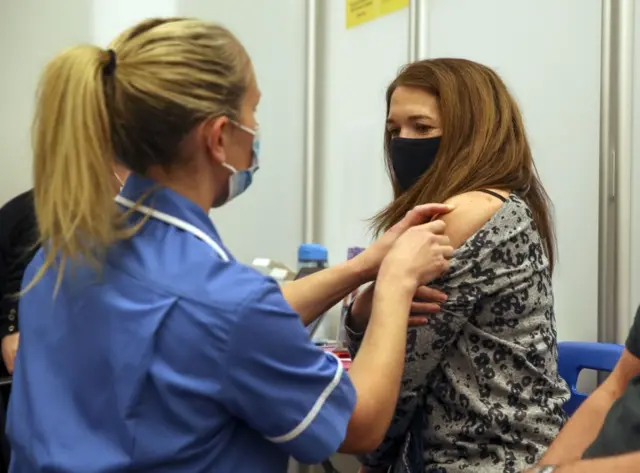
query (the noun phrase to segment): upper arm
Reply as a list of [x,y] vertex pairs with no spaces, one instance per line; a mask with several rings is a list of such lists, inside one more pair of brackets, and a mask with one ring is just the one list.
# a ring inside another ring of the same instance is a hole
[[[439,364],[442,355],[457,338],[482,294],[481,288],[483,275],[472,275],[470,271],[471,265],[465,264],[453,264],[457,259],[463,259],[467,256],[458,253],[452,258],[452,269],[441,278],[433,282],[433,286],[447,294],[448,300],[442,304],[440,312],[429,315],[427,325],[420,327],[410,328],[407,339],[407,350],[405,364],[404,386],[411,390],[418,390],[424,382],[424,372],[428,373]],[[453,211],[439,217],[447,223],[446,232],[454,247],[458,248],[481,229],[503,205],[502,201],[493,196],[480,192],[471,192],[453,197],[446,202],[456,207]]]
[[275,282],[266,280],[240,310],[240,319],[231,336],[228,355],[224,400],[229,410],[271,441],[278,444],[295,458],[308,464],[317,463],[335,452],[344,440],[347,427],[356,403],[355,389],[337,357],[325,352],[314,345],[296,313],[288,306]]
[[481,192],[470,192],[454,196],[444,203],[454,206],[454,210],[438,218],[446,223],[445,233],[449,238],[454,249],[459,248],[467,240],[483,227],[502,206],[503,202],[491,195]]
[[625,389],[630,380],[634,377],[640,374],[640,306],[636,313],[634,321],[629,333],[626,343],[626,347],[621,357],[613,371],[607,379],[606,386],[615,391],[616,396],[620,396]]
[[621,357],[613,371],[609,376],[603,386],[614,392],[613,393],[615,398],[621,396],[630,380],[640,374],[640,359],[627,349],[625,349]]

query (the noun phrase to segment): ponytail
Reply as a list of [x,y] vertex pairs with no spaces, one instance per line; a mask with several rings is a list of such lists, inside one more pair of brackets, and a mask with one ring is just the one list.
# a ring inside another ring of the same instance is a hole
[[[119,240],[132,237],[145,223],[144,218],[134,225],[126,225],[128,213],[118,212],[113,200],[115,193],[112,169],[116,156],[129,169],[144,175],[151,166],[172,167],[180,162],[183,143],[197,125],[212,117],[233,116],[239,112],[253,73],[250,58],[241,44],[228,30],[215,24],[191,19],[166,18],[145,20],[119,35],[107,51],[91,46],[80,46],[69,49],[54,58],[47,66],[41,81],[32,133],[34,152],[34,198],[40,238],[45,260],[39,271],[22,292],[29,291],[51,268],[57,271],[56,292],[70,263],[90,265],[99,273],[107,248]],[[118,56],[115,70],[114,54]]]
[[55,265],[58,271],[56,286],[57,292],[67,264],[82,260],[98,270],[106,248],[117,240],[120,232],[116,220],[116,208],[113,202],[114,191],[111,178],[114,153],[111,142],[110,123],[105,99],[103,65],[109,60],[108,53],[99,48],[91,46],[78,46],[62,52],[48,64],[41,80],[33,129],[35,206],[41,243],[45,253],[45,261],[37,274],[24,290],[28,290],[42,278],[46,271]]

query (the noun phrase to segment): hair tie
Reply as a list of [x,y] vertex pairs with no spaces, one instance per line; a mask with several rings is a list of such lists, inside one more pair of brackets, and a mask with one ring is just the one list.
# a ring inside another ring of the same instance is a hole
[[109,48],[106,52],[108,56],[108,60],[103,67],[103,76],[111,76],[115,71],[117,63],[117,60],[115,51]]

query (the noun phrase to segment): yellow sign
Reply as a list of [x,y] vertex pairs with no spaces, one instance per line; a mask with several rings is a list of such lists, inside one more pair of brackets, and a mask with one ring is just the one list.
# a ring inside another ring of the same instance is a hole
[[346,24],[347,28],[351,28],[373,20],[377,18],[399,10],[408,6],[410,0],[346,0]]

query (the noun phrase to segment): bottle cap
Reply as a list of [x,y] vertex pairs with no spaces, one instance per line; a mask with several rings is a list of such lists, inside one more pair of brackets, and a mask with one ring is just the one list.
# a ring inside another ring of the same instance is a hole
[[328,251],[326,247],[322,245],[318,244],[300,244],[298,251],[298,261],[328,261]]

